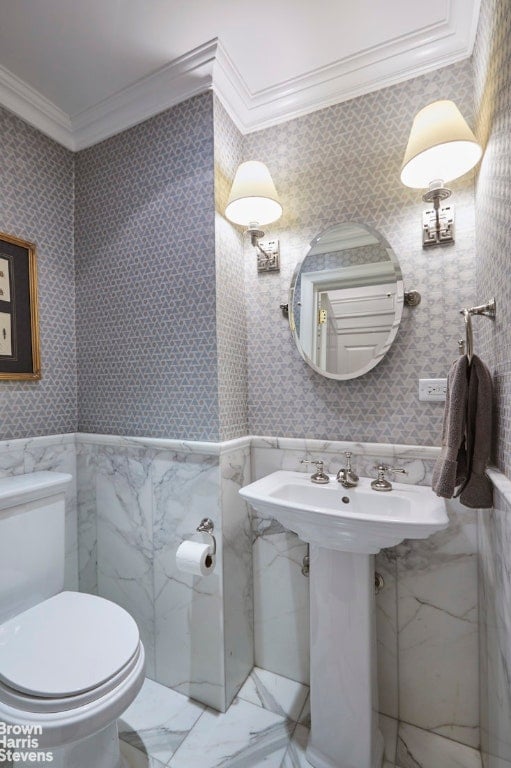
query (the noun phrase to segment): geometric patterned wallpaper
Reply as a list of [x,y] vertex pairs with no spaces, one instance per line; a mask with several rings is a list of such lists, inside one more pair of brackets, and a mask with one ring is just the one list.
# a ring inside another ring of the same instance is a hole
[[37,250],[42,380],[28,382],[0,381],[0,436],[2,440],[76,431],[77,417],[75,314],[75,284],[73,247],[74,159],[72,153],[4,109],[0,107],[0,231],[34,242]]
[[[456,212],[456,244],[423,250],[421,241],[422,191],[405,188],[398,177],[413,118],[418,110],[437,98],[453,98],[470,125],[474,125],[472,66],[468,60],[437,71],[245,136],[244,159],[259,159],[268,165],[284,207],[284,217],[267,228],[267,236],[281,239],[281,272],[257,274],[252,247],[245,243],[247,313],[249,433],[253,434],[414,443],[437,446],[440,442],[443,404],[418,401],[418,380],[422,377],[444,377],[458,353],[457,339],[464,334],[460,308],[475,301],[475,272],[473,172],[451,184]],[[300,357],[278,304],[287,302],[289,285],[296,264],[306,255],[311,240],[330,225],[346,221],[364,222],[380,231],[396,252],[403,274],[405,289],[421,291],[422,303],[416,308],[405,307],[398,335],[389,353],[377,367],[358,379],[343,381],[327,380],[313,371]]]
[[79,401],[79,427],[80,431],[199,440],[219,440],[219,425],[215,299],[215,259],[213,94],[206,93],[180,104],[132,128],[76,154],[76,197],[77,329]]
[[216,280],[218,373],[220,430],[220,439],[227,440],[247,434],[248,426],[247,401],[246,300],[244,286],[243,232],[229,223],[224,214],[232,180],[242,159],[243,137],[219,101],[214,97],[215,196]]
[[485,0],[482,4],[474,54],[475,97],[477,113],[476,132],[485,149],[477,181],[475,202],[477,255],[476,268],[477,296],[478,303],[495,296],[497,304],[497,316],[495,322],[482,318],[475,321],[480,345],[493,374],[496,407],[493,455],[492,460],[500,470],[511,478],[511,282],[510,278],[511,238],[511,16],[509,3],[505,0]]

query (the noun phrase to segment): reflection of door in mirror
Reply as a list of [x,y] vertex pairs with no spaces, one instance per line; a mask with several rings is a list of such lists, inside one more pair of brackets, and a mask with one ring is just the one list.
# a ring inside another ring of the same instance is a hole
[[332,226],[314,238],[307,256],[296,268],[290,288],[290,324],[298,349],[304,358],[318,373],[341,380],[353,378],[369,371],[383,358],[396,335],[401,317],[404,293],[402,275],[396,256],[385,239],[371,227],[352,222]]
[[364,367],[379,353],[385,344],[394,321],[396,296],[396,283],[387,283],[376,286],[359,286],[355,288],[344,288],[321,292],[319,302],[323,312],[318,317],[317,348],[315,358],[317,366],[331,373],[346,374]]

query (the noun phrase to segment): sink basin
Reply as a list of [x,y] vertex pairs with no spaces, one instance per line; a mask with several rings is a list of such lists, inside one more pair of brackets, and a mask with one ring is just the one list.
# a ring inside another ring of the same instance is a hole
[[374,585],[374,556],[381,548],[394,546],[406,538],[424,539],[449,525],[444,501],[434,495],[430,488],[395,482],[391,492],[373,491],[370,479],[361,478],[357,488],[345,489],[332,478],[328,485],[313,485],[308,474],[290,471],[277,471],[241,489],[240,493],[258,512],[277,520],[310,544],[310,565],[311,729],[306,755],[308,762],[316,768],[381,768],[383,757],[383,738],[378,729],[378,706]]
[[391,492],[374,491],[370,486],[371,479],[361,478],[358,487],[346,490],[333,478],[329,485],[313,485],[308,474],[291,471],[277,471],[241,489],[240,494],[259,512],[276,519],[285,527],[299,535],[304,541],[340,551],[374,554],[383,548],[393,546],[407,538],[422,539],[447,526],[448,522],[444,501],[436,496],[429,487],[395,483]]

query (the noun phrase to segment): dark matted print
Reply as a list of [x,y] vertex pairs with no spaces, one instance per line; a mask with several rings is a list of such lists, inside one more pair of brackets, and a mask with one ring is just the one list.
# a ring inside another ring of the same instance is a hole
[[0,233],[0,379],[32,380],[41,378],[38,324],[36,251],[34,245],[9,235]]

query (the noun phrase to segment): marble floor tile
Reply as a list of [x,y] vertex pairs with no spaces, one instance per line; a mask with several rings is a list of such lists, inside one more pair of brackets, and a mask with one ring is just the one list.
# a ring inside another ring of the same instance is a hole
[[[166,764],[189,733],[205,709],[202,705],[191,701],[185,696],[147,678],[136,699],[119,720],[119,734],[121,739],[139,751],[162,763]],[[148,763],[149,768],[152,768],[152,763]]]
[[399,723],[396,764],[401,768],[481,768],[481,756],[477,750],[446,738],[405,723]]
[[297,725],[294,731],[280,768],[310,768],[310,764],[306,759],[306,751],[309,734],[309,729],[301,725]]
[[121,740],[120,743],[120,748],[121,754],[124,758],[129,768],[164,768],[165,763],[162,763],[150,755],[132,746],[128,743]]
[[205,712],[169,762],[169,768],[249,768],[280,768],[286,752],[294,726],[291,722],[258,706],[237,698],[227,712],[223,714],[209,710]]
[[311,726],[311,718],[310,699],[310,695],[308,695],[305,702],[304,706],[298,720],[299,724],[305,725],[309,730]]
[[379,727],[384,739],[384,760],[388,761],[392,763],[396,760],[396,755],[398,732],[398,722],[396,719],[380,714],[379,719]]
[[294,721],[298,721],[304,707],[309,691],[308,686],[294,681],[263,669],[254,668],[238,694],[239,699],[255,704],[276,714]]

